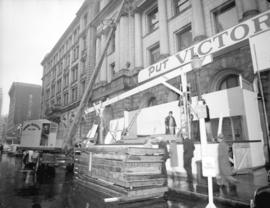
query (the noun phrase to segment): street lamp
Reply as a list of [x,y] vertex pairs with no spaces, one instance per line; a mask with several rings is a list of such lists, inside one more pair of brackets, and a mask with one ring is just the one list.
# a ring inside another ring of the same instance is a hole
[[201,99],[201,92],[199,79],[200,75],[199,74],[202,64],[202,60],[198,55],[194,55],[192,58],[191,64],[194,71],[196,82],[196,88],[198,95],[198,103]]
[[[212,166],[213,166],[213,161],[211,157],[212,156],[206,155],[208,154],[207,147],[207,139],[206,132],[205,119],[198,112],[201,99],[201,92],[199,78],[199,73],[202,65],[202,61],[203,61],[198,55],[194,55],[191,60],[192,70],[194,70],[196,82],[196,87],[198,95],[197,104],[197,115],[199,122],[200,132],[201,144],[202,164],[202,170],[204,174],[202,175],[207,176],[208,186],[208,204],[205,208],[216,208],[213,201],[213,185],[212,178],[215,174],[213,173],[211,168],[208,168],[205,164]],[[205,106],[205,111],[206,109],[206,104]],[[207,110],[206,113],[207,115]]]

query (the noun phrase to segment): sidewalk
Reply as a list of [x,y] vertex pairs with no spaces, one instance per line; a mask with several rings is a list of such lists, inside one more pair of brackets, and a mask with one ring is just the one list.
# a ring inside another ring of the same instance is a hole
[[[214,201],[220,203],[228,205],[232,207],[249,207],[250,199],[252,199],[255,191],[258,187],[264,186],[268,184],[267,179],[267,171],[263,168],[255,170],[248,172],[250,173],[236,175],[235,178],[239,181],[236,185],[236,190],[228,190],[219,188],[214,194]],[[173,181],[172,178],[169,178],[168,185],[171,193],[178,195],[191,198],[199,198],[207,200],[208,198],[207,187],[205,191],[199,191],[197,187],[197,181],[195,177],[193,184],[188,184],[185,178],[178,177],[177,179]]]

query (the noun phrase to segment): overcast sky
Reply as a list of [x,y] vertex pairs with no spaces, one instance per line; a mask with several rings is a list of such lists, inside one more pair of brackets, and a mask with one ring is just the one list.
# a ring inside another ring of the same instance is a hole
[[44,57],[53,47],[57,41],[74,18],[76,13],[82,4],[84,0],[0,0],[0,85],[3,89],[4,99],[3,104],[2,115],[8,115],[9,101],[8,91],[12,84],[12,82],[21,82],[37,84],[41,85],[42,69],[41,62]]

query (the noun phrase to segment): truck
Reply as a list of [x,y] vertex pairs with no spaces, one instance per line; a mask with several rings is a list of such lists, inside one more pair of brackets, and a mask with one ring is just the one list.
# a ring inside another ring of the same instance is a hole
[[23,157],[23,163],[25,164],[32,159],[25,159],[26,155],[30,152],[35,152],[37,156],[34,163],[34,170],[38,170],[40,168],[47,168],[54,169],[54,167],[61,165],[65,166],[67,162],[62,146],[62,141],[57,138],[57,134],[58,124],[53,122],[46,119],[40,119],[34,120],[25,121],[22,127],[21,132],[21,143],[18,149],[24,152]]

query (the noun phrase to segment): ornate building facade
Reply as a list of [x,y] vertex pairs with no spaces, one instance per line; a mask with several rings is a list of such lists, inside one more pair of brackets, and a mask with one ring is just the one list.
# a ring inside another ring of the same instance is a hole
[[[123,11],[115,33],[107,51],[94,90],[90,105],[95,102],[107,100],[140,85],[138,81],[138,75],[141,70],[153,66],[158,70],[165,66],[166,62],[162,64],[162,60],[166,61],[168,57],[179,52],[192,51],[193,46],[211,37],[221,42],[220,34],[226,33],[228,29],[270,9],[269,2],[265,0],[137,0],[130,1]],[[70,120],[85,86],[89,79],[96,63],[99,59],[109,33],[110,24],[116,15],[121,2],[120,0],[102,0],[98,1],[85,1],[77,14],[77,16],[52,50],[44,59],[42,63],[44,67],[42,109],[43,115],[53,119],[55,115],[66,126],[65,122]],[[268,120],[270,112],[269,82],[270,76],[269,69],[262,72],[261,77],[264,92],[259,91],[256,75],[253,68],[251,50],[248,41],[240,41],[241,43],[223,49],[212,54],[213,62],[200,68],[199,83],[202,94],[208,94],[239,87],[243,88],[243,79],[246,84],[245,87],[252,91],[264,96]],[[134,111],[142,107],[149,107],[177,101],[179,98],[177,94],[161,84],[107,106],[104,112],[104,125],[105,131],[109,131],[110,121],[124,116],[124,111]],[[248,137],[247,131],[246,117],[228,113],[223,120],[223,127],[225,135],[233,140],[242,140]],[[96,115],[94,111],[84,116],[80,130],[80,136],[84,136],[96,120]],[[189,71],[187,75],[187,81],[190,86],[192,96],[198,96],[194,71]],[[263,115],[263,104],[259,96],[258,103],[264,138],[267,132]],[[168,81],[178,89],[182,81],[178,76]],[[214,135],[217,135],[217,119],[214,115],[211,121]],[[82,49],[86,49],[86,62],[82,61]],[[85,25],[85,15],[88,11],[88,20]],[[193,136],[198,138],[198,132],[194,131]],[[263,23],[269,25],[269,19]],[[194,121],[192,125],[199,125]],[[72,61],[73,56],[78,58]]]

